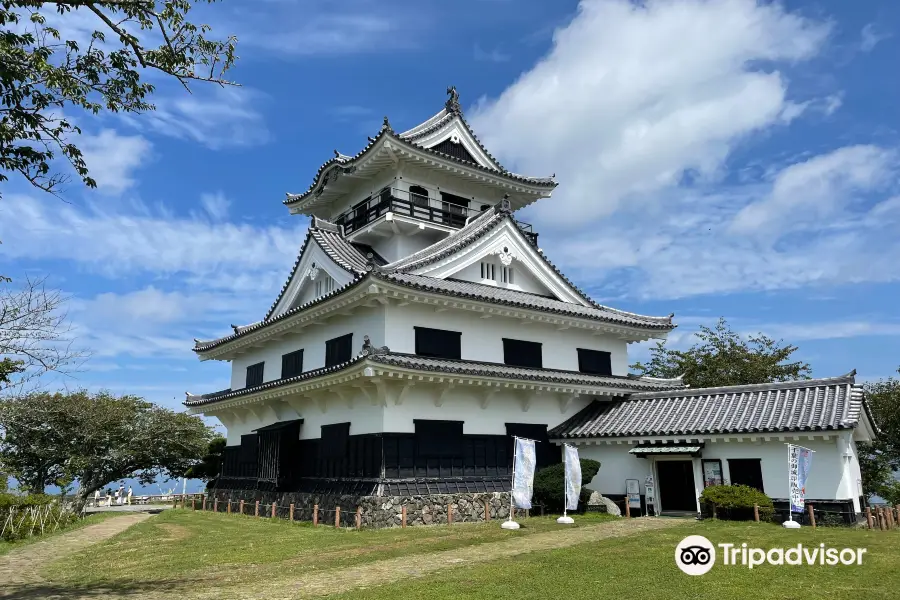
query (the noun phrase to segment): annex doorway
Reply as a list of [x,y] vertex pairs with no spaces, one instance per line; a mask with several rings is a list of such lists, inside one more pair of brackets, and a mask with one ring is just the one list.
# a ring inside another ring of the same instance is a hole
[[655,460],[661,508],[662,513],[678,512],[682,513],[686,512],[697,513],[697,503],[693,464],[692,460]]

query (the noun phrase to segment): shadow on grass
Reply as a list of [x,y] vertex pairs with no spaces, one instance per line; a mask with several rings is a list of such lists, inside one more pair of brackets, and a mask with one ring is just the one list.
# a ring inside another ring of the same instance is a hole
[[189,585],[196,585],[196,580],[165,580],[161,581],[126,583],[128,582],[95,584],[89,585],[57,584],[46,582],[26,584],[8,584],[0,587],[0,599],[7,600],[34,600],[39,599],[72,600],[84,598],[105,597],[121,598],[130,597],[140,597],[149,593],[170,593],[177,598]]

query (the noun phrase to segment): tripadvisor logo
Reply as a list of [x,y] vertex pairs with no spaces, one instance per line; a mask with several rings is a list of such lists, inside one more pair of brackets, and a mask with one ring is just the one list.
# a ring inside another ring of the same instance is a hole
[[807,547],[800,544],[786,548],[776,548],[766,549],[750,547],[745,542],[739,545],[731,543],[722,543],[715,545],[703,536],[692,535],[685,538],[677,545],[675,552],[675,564],[687,575],[701,575],[707,573],[717,561],[717,546],[722,559],[720,563],[726,566],[743,566],[749,569],[765,564],[780,566],[818,565],[822,566],[853,565],[861,565],[866,548],[833,548],[821,543],[817,546]]

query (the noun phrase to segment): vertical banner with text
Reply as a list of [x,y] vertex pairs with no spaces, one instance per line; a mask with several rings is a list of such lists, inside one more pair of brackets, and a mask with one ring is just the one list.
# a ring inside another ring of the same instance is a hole
[[582,476],[578,452],[576,448],[568,445],[564,445],[565,457],[565,478],[566,510],[577,510],[581,490],[582,480]]
[[536,465],[535,442],[530,440],[515,438],[515,459],[512,497],[515,508],[530,509],[533,489],[533,479]]
[[791,512],[802,513],[804,509],[806,490],[806,484],[811,464],[812,451],[804,447],[793,445],[789,445],[789,475]]

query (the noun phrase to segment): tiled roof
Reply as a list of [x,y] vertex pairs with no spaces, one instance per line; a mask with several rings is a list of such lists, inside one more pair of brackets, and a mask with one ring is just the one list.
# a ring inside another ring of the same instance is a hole
[[367,359],[373,363],[425,372],[519,380],[568,385],[588,386],[611,389],[625,393],[633,391],[668,389],[672,387],[627,376],[601,376],[561,370],[517,367],[501,364],[463,360],[440,359],[407,354],[374,351],[368,354],[361,353],[349,361],[335,366],[308,371],[294,377],[267,382],[257,386],[235,390],[229,389],[209,394],[187,396],[185,406],[196,406],[252,394],[262,391],[293,384],[330,374],[346,369]]
[[384,271],[409,271],[438,261],[470,245],[491,231],[508,217],[508,211],[504,212],[496,206],[483,211],[468,222],[465,226],[433,244],[415,253],[384,266]]
[[855,371],[842,377],[726,387],[637,393],[623,401],[609,402],[596,401],[549,433],[552,438],[586,438],[703,435],[849,429],[856,426],[865,407],[864,395],[861,386],[855,385]]
[[[355,247],[343,237],[342,230],[340,226],[320,218],[312,217],[308,229],[307,234],[292,267],[290,274],[281,289],[276,299],[270,307],[262,323],[270,320],[275,309],[282,299],[295,275],[310,238],[314,239],[318,244],[339,266],[356,275],[366,273],[366,257]],[[236,333],[242,330],[249,330],[251,326],[240,328],[235,328]]]
[[584,318],[643,328],[669,331],[674,327],[669,317],[642,316],[603,307],[599,308],[566,302],[544,296],[478,283],[452,279],[439,279],[427,276],[393,272],[375,272],[374,276],[379,279],[413,288],[419,290],[520,308],[531,309],[574,317]]
[[647,454],[693,454],[698,452],[702,449],[702,445],[679,446],[673,445],[639,445],[629,450],[629,453],[638,455]]
[[[347,156],[339,153],[321,165],[308,189],[302,193],[288,194],[283,203],[288,206],[296,204],[304,200],[318,187],[326,172],[337,164],[337,168],[353,169],[356,161],[364,156],[383,137],[388,137],[402,144],[481,171],[522,183],[554,189],[557,185],[554,177],[530,177],[509,172],[492,156],[478,139],[474,132],[462,116],[461,111],[449,111],[445,109],[423,123],[401,134],[395,133],[385,117],[385,123],[377,136],[369,139],[368,143],[360,152],[353,156]],[[480,148],[499,168],[490,168],[472,164],[449,155],[417,144],[416,140],[433,131],[435,127],[440,127],[454,117],[458,117]]]

